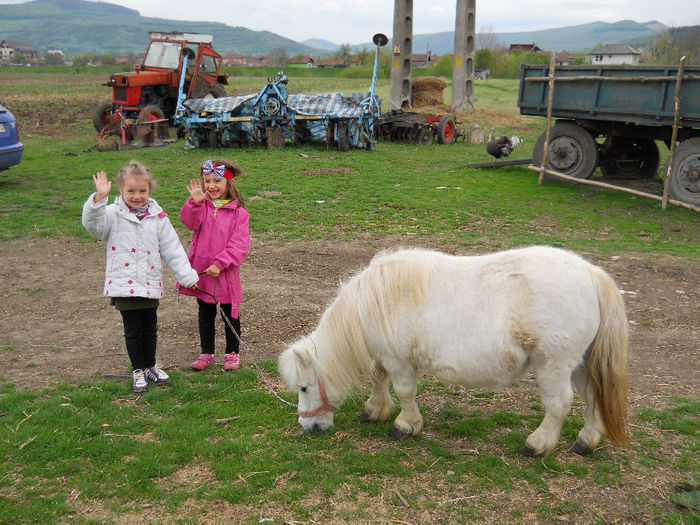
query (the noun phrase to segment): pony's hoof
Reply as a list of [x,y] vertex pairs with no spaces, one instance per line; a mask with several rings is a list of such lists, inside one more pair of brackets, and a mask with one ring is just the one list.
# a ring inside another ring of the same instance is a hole
[[363,410],[363,411],[358,417],[359,421],[363,423],[366,423],[371,422],[370,416],[370,412],[367,410]]
[[539,457],[545,455],[541,453],[537,454],[535,450],[531,447],[529,445],[525,444],[519,449],[519,453],[526,457]]
[[593,449],[578,439],[571,448],[571,451],[580,455],[588,455],[593,453]]
[[400,429],[396,426],[393,426],[389,432],[389,436],[393,439],[398,440],[408,439],[408,438],[412,437],[412,433],[404,431]]

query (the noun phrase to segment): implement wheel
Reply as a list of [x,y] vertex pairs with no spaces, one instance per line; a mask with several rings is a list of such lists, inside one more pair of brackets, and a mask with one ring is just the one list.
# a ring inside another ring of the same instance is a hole
[[119,105],[111,102],[107,103],[103,103],[98,105],[95,109],[92,120],[96,131],[101,132],[110,121],[110,117],[119,107]]
[[437,130],[437,134],[438,140],[440,144],[449,144],[453,142],[455,137],[455,121],[453,117],[449,115],[445,115],[440,119]]

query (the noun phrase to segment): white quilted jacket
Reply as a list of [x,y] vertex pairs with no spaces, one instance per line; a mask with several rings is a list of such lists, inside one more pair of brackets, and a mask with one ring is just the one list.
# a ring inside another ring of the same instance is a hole
[[94,192],[83,205],[82,223],[86,230],[99,239],[106,242],[106,269],[104,294],[109,297],[143,297],[157,299],[163,297],[163,272],[161,258],[172,271],[181,286],[190,287],[198,281],[198,274],[191,266],[179,238],[168,217],[155,200],[149,198],[149,215],[139,221],[135,214],[131,213],[121,197],[117,196],[113,204],[107,205],[107,197],[97,203],[93,202]]

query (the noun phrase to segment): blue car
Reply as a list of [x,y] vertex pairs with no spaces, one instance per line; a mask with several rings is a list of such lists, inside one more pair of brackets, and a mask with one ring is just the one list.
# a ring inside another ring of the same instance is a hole
[[4,170],[20,163],[23,153],[23,145],[19,140],[17,125],[16,121],[12,113],[0,103],[0,170]]

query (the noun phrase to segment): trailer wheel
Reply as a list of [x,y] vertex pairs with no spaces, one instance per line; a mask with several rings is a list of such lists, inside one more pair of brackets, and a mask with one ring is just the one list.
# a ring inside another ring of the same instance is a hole
[[101,132],[108,123],[109,122],[109,118],[115,110],[116,111],[119,107],[119,105],[111,102],[103,103],[98,105],[95,110],[93,114],[93,124],[97,132]]
[[657,173],[660,163],[660,156],[658,147],[653,139],[636,137],[616,137],[608,136],[604,149],[606,158],[601,162],[600,167],[601,172],[605,177],[629,179],[642,178],[649,178]]
[[440,144],[449,144],[453,142],[455,137],[455,121],[453,117],[449,115],[445,115],[440,119],[437,130],[437,134],[438,140]]
[[673,159],[672,170],[670,174],[669,189],[670,196],[674,199],[682,202],[696,206],[700,206],[700,137],[695,137],[684,141],[676,148]]
[[[571,177],[586,179],[592,175],[598,163],[599,155],[597,145],[592,135],[585,129],[575,124],[567,123],[558,123],[550,129],[550,142],[546,167],[551,170],[560,172]],[[533,149],[532,158],[534,166],[541,167],[546,131],[538,139]],[[559,178],[545,174],[544,178],[548,180],[564,180]]]

